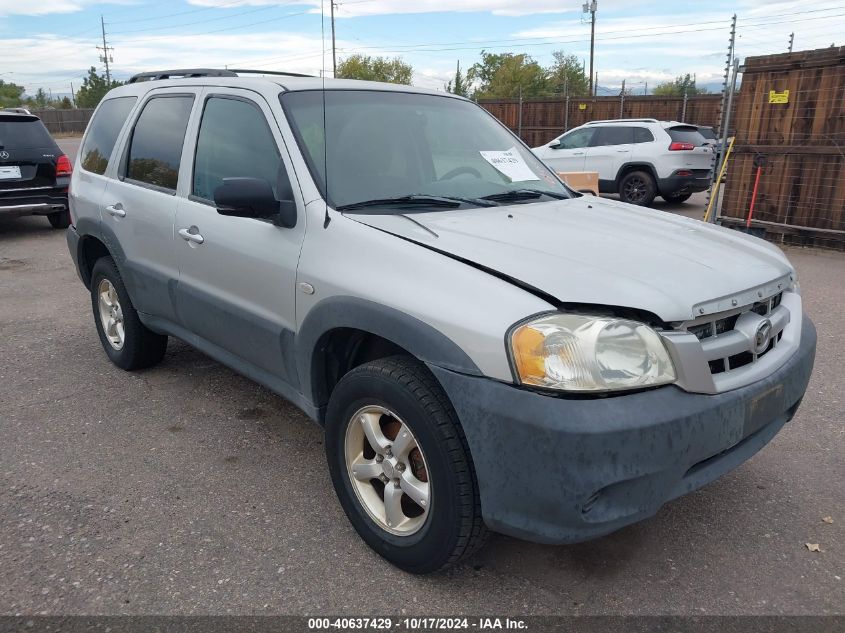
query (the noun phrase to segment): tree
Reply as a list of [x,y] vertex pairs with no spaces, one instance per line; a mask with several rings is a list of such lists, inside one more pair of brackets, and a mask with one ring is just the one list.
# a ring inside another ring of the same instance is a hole
[[705,94],[708,92],[706,88],[697,88],[696,83],[695,76],[688,73],[677,77],[671,81],[658,84],[651,93],[656,96],[677,96],[701,94]]
[[549,77],[550,87],[554,92],[574,96],[589,96],[589,80],[585,73],[582,65],[575,55],[568,55],[563,51],[554,51],[553,55],[554,61],[549,70]]
[[13,107],[20,106],[22,102],[22,98],[25,90],[23,86],[19,86],[13,83],[7,83],[0,79],[0,108]]
[[412,81],[413,67],[407,63],[403,62],[401,58],[373,57],[360,54],[355,54],[340,61],[337,65],[336,78],[364,80],[410,85]]
[[123,84],[113,79],[109,84],[104,75],[97,74],[96,68],[92,66],[88,72],[88,76],[83,79],[82,85],[77,92],[76,97],[77,107],[86,108],[92,108],[96,107],[108,91]]
[[72,109],[73,105],[69,97],[65,96],[60,99],[54,101],[54,106],[58,109]]
[[469,92],[470,86],[466,75],[461,72],[460,61],[458,61],[455,77],[447,83],[444,87],[446,91],[460,96],[467,97],[469,96]]
[[48,95],[43,88],[38,88],[35,95],[32,99],[33,104],[38,108],[43,109],[49,104],[50,100]]
[[469,81],[477,85],[474,94],[474,98],[512,98],[521,95],[525,97],[539,96],[550,91],[548,71],[540,66],[534,59],[527,55],[506,53],[498,54],[482,51],[481,55],[482,59],[471,67],[467,74]]

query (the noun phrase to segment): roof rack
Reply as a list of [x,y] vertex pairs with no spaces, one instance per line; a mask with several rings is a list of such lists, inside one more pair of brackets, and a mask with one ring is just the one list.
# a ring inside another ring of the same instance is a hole
[[626,122],[637,122],[658,123],[659,121],[654,118],[618,118],[620,119],[597,120],[591,121],[585,124],[587,125],[601,123]]
[[280,76],[303,77],[310,77],[311,75],[290,72],[242,69],[208,69],[199,68],[195,69],[180,69],[153,71],[145,72],[134,75],[128,80],[128,83],[134,83],[175,78],[220,77],[237,77],[243,74],[258,74]]

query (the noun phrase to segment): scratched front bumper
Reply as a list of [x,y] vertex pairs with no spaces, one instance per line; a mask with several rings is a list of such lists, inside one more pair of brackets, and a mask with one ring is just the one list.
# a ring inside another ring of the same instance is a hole
[[524,539],[546,543],[571,543],[598,537],[655,514],[665,502],[703,486],[738,466],[767,444],[794,415],[805,392],[813,366],[816,342],[815,327],[805,314],[803,322],[800,348],[789,361],[769,377],[746,387],[715,395],[686,393],[674,385],[633,394],[605,398],[573,399],[544,395],[491,380],[459,374],[435,366],[431,368],[453,402],[466,434],[478,478],[484,520],[491,529]]

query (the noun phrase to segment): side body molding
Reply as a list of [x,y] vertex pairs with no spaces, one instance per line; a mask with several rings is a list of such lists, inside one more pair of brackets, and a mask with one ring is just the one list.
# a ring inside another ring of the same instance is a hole
[[341,328],[353,328],[379,336],[403,348],[427,364],[435,365],[459,373],[480,376],[481,372],[469,356],[453,341],[431,326],[415,317],[395,309],[371,301],[349,296],[335,296],[320,301],[307,314],[300,327],[295,340],[297,367],[304,396],[318,407],[324,406],[328,398],[328,393],[315,393],[314,385],[318,385],[325,369],[322,360],[323,339],[332,331]]

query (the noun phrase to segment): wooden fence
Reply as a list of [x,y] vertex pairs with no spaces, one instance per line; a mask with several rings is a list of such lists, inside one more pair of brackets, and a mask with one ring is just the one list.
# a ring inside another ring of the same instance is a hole
[[746,58],[741,90],[733,114],[737,130],[733,155],[728,166],[728,174],[721,213],[723,225],[744,225],[749,212],[758,166],[762,164],[751,226],[762,228],[786,242],[845,249],[845,47],[831,47],[824,49],[750,58]]
[[50,109],[48,110],[33,110],[32,113],[39,116],[49,131],[53,134],[77,134],[81,135],[84,131],[93,113],[94,109]]
[[721,95],[699,95],[688,97],[629,96],[593,97],[557,97],[525,100],[520,104],[520,99],[482,100],[478,103],[520,136],[531,147],[542,145],[566,131],[592,120],[623,118],[655,118],[661,120],[675,120],[717,127],[721,100]]

